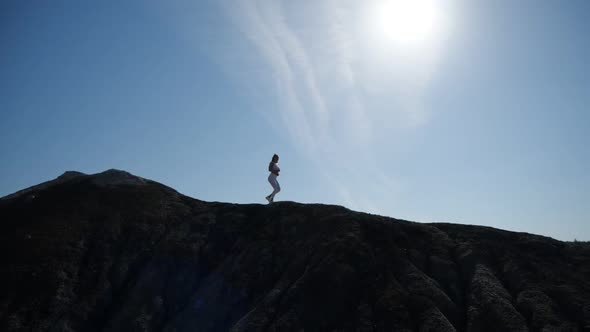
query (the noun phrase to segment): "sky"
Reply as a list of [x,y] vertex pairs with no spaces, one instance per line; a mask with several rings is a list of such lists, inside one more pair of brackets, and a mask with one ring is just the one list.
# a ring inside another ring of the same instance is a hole
[[114,167],[160,182],[201,200],[241,203],[266,203],[264,197],[273,190],[267,181],[267,166],[273,153],[280,154],[281,189],[275,200],[344,205],[349,209],[420,222],[447,222],[479,225],[543,235],[562,240],[590,240],[590,148],[590,1],[512,0],[420,0],[416,6],[397,0],[312,0],[290,1],[257,0],[173,1],[27,1],[3,0],[0,9],[0,197],[56,177],[69,169],[94,174]]

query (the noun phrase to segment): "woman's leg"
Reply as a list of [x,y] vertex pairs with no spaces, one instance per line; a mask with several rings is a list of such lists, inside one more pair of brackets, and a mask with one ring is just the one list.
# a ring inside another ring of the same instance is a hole
[[280,192],[280,186],[275,175],[271,174],[268,178],[269,183],[270,183],[273,188],[273,192],[268,196],[269,201],[273,201],[275,195],[279,192]]
[[271,195],[271,200],[274,200],[274,196],[278,193],[279,193],[281,189],[277,179],[276,180],[276,176],[274,179],[273,185],[273,189],[274,189]]

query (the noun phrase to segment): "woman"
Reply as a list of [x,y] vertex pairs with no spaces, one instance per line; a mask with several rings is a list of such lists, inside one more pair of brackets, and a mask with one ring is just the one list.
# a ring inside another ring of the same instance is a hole
[[280,169],[278,165],[279,157],[277,154],[274,154],[270,163],[269,164],[268,169],[271,173],[268,178],[269,183],[270,183],[273,188],[273,192],[269,195],[266,198],[270,205],[274,200],[274,196],[281,190],[277,178],[279,175]]

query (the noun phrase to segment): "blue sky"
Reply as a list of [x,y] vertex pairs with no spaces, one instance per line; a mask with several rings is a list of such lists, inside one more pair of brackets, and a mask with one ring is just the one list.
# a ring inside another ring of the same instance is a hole
[[[440,0],[432,8],[440,22],[426,41],[400,43],[376,21],[388,12],[381,7],[384,0],[234,1],[4,1],[0,3],[0,188],[1,196],[55,177],[69,169],[93,173],[116,167],[166,184],[187,195],[204,200],[260,204],[271,190],[266,180],[266,165],[274,152],[281,156],[280,200],[340,204],[356,210],[424,222],[448,222],[483,225],[550,236],[562,240],[590,240],[590,153],[588,148],[590,124],[590,3],[582,0],[560,1],[539,0],[499,1]],[[415,37],[418,30],[404,29],[406,38]]]

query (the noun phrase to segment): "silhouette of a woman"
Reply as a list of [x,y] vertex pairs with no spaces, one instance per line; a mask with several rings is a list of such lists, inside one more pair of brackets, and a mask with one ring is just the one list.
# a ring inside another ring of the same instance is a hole
[[268,169],[270,173],[268,177],[269,182],[273,188],[273,192],[269,195],[266,198],[269,203],[273,203],[274,199],[274,196],[281,190],[277,178],[279,175],[280,169],[278,164],[279,158],[278,154],[274,154],[270,163],[269,164]]

